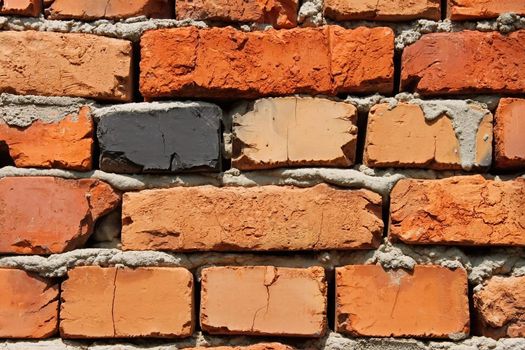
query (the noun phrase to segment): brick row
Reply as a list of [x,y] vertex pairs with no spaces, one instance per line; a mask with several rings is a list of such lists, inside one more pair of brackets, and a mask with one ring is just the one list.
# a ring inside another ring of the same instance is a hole
[[[124,193],[122,207],[122,249],[127,250],[202,251],[283,251],[371,249],[379,247],[383,234],[382,200],[380,195],[365,189],[340,189],[323,184],[308,188],[277,186],[265,186],[248,188],[203,186],[148,190]],[[481,175],[452,177],[439,180],[402,179],[394,186],[390,196],[390,215],[388,235],[391,241],[401,241],[408,244],[478,246],[525,246],[525,229],[523,212],[515,209],[525,205],[525,178],[504,181],[484,179]],[[104,182],[92,179],[72,180],[49,177],[8,177],[0,179],[0,232],[3,238],[0,244],[0,253],[43,254],[59,253],[83,247],[92,233],[96,220],[119,207],[120,195]],[[34,204],[28,207],[26,198],[32,198]]]
[[[327,330],[327,301],[333,296],[328,293],[325,272],[321,267],[299,268],[286,268],[270,266],[238,266],[208,267],[201,270],[202,278],[200,291],[196,290],[192,275],[187,269],[176,267],[141,267],[137,268],[88,266],[72,268],[63,282],[42,278],[17,269],[0,269],[0,287],[5,292],[0,300],[0,337],[5,338],[44,338],[56,335],[69,339],[96,338],[131,338],[135,337],[178,338],[191,336],[198,321],[205,333],[221,335],[252,335],[321,337]],[[453,270],[435,265],[416,265],[412,272],[399,269],[387,270],[378,265],[347,265],[335,269],[335,330],[353,336],[408,337],[433,338],[464,337],[470,335],[469,296],[466,271],[462,269]],[[494,276],[473,291],[473,333],[495,338],[524,336],[522,311],[525,304],[523,277]],[[200,315],[197,321],[194,301],[196,293],[200,293]],[[276,344],[268,344],[269,349],[289,349]]]
[[[0,15],[9,15],[37,17],[43,14],[50,19],[75,19],[85,21],[104,19],[117,20],[140,16],[151,18],[168,18],[247,23],[267,23],[279,28],[289,28],[297,26],[298,0],[249,1],[231,0],[214,1],[210,0],[136,0],[131,3],[120,0],[93,0],[88,3],[81,0],[47,0],[43,2],[39,0],[4,0],[0,6]],[[447,17],[456,21],[486,19],[495,18],[505,13],[525,14],[525,6],[521,0],[482,0],[447,0],[447,8],[441,9],[440,0],[434,0],[423,2],[413,0],[409,1],[392,0],[326,0],[323,4],[323,12],[326,18],[338,21],[359,20],[388,21],[407,21],[417,19],[440,20],[442,11],[446,12]]]
[[[215,172],[221,171],[221,109],[213,104],[201,102],[174,102],[126,104],[95,109],[74,99],[44,100],[31,103],[5,97],[0,99],[0,165],[12,164],[19,167],[56,168],[86,171],[91,170],[93,163],[93,145],[97,141],[99,149],[98,169],[116,173]],[[477,103],[459,100],[422,100],[394,105],[383,103],[375,104],[368,115],[363,156],[363,163],[372,168],[416,168],[446,170],[462,169],[485,173],[489,168],[505,171],[525,169],[525,144],[522,135],[525,130],[525,99],[502,98],[494,117],[491,112]],[[281,97],[241,103],[232,115],[232,167],[242,170],[257,170],[290,167],[314,166],[347,168],[355,165],[358,134],[366,131],[357,129],[357,109],[352,103],[317,97]],[[95,112],[98,121],[95,133],[92,116]]]

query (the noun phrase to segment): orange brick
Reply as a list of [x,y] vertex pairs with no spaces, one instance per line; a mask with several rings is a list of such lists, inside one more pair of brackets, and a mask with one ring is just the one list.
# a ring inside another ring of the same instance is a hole
[[402,60],[402,87],[404,91],[413,90],[424,95],[438,95],[484,93],[521,93],[525,88],[525,29],[505,35],[495,32],[466,31],[450,33],[436,33],[424,35],[420,40],[404,49]]
[[496,111],[494,132],[495,144],[495,149],[496,167],[500,169],[512,169],[525,168],[525,99],[502,98]]
[[141,75],[140,90],[147,100],[170,97],[213,98],[251,98],[270,95],[286,95],[295,93],[332,94],[351,92],[391,92],[393,87],[393,31],[388,28],[359,28],[349,31],[335,25],[319,28],[298,28],[287,30],[274,30],[250,32],[246,33],[229,27],[202,29],[191,27],[150,31],[144,34],[141,41]]
[[467,281],[467,273],[460,268],[454,271],[438,266],[416,266],[413,272],[398,270],[385,271],[380,265],[355,265],[336,268],[336,331],[356,336],[447,338],[451,335],[469,334],[469,309]]
[[87,1],[83,0],[52,0],[50,5],[46,10],[47,17],[51,19],[77,19],[86,21],[100,19],[121,19],[140,16],[145,16],[149,18],[172,18],[174,14],[174,4],[172,0],[92,0]]
[[12,269],[0,269],[0,288],[1,292],[0,303],[0,338],[46,338],[55,334],[58,326],[58,307],[59,289],[58,285],[51,281],[30,274],[22,270]]
[[482,19],[495,18],[504,13],[515,13],[521,15],[525,15],[525,2],[522,0],[448,0],[448,17],[454,20],[467,20]]
[[267,186],[250,188],[234,187],[219,188],[210,186],[150,190],[126,193],[123,198],[122,235],[123,250],[223,251],[311,250],[336,249],[359,249],[377,247],[381,238],[383,227],[381,215],[381,196],[368,190],[339,190],[323,184],[312,188],[302,188]]
[[439,20],[441,17],[440,4],[440,0],[418,1],[420,0],[324,0],[324,13],[326,17],[339,21],[352,20],[367,20],[390,21],[405,21],[417,19],[424,19]]
[[48,32],[26,31],[22,32],[12,31],[0,32],[0,91],[16,94],[86,97],[103,100],[130,101],[132,97],[132,86],[131,61],[132,51],[131,42],[87,34],[65,34]]
[[117,338],[140,337],[185,337],[191,335],[194,327],[193,312],[193,276],[189,271],[183,268],[153,267],[143,267],[135,269],[123,268],[105,268],[92,266],[88,267],[77,267],[68,272],[68,279],[62,284],[60,322],[60,333],[63,338]]
[[525,179],[521,178],[509,181],[486,180],[481,176],[460,176],[437,180],[426,180],[404,179],[399,181],[394,187],[391,194],[391,215],[390,238],[412,244],[440,244],[475,245],[508,245],[525,246],[525,211],[521,210],[525,205]]
[[287,336],[320,337],[326,332],[326,326],[327,289],[324,270],[318,266],[305,269],[279,268],[268,266],[253,266],[249,267],[214,267],[202,269],[201,316],[201,326],[203,331],[213,334],[279,335]]
[[[463,165],[470,167],[490,167],[492,158],[492,113],[476,105],[468,106],[468,110],[462,111],[460,118],[473,118],[473,114],[485,114],[477,130],[474,149],[468,149],[468,153],[473,153],[473,159],[463,159],[459,140],[453,126],[454,121],[445,114],[434,120],[427,120],[422,108],[416,104],[400,103],[393,108],[386,104],[378,104],[372,107],[369,114],[364,156],[364,164],[370,167],[425,168],[438,169],[460,169]],[[441,103],[436,100],[436,104]]]
[[12,15],[19,16],[38,17],[42,12],[42,0],[4,0],[0,2],[0,15]]
[[525,277],[512,277],[494,276],[486,282],[484,286],[475,292],[473,297],[475,314],[475,322],[476,330],[479,335],[496,338],[507,337],[525,337],[525,316],[522,311],[525,307]]
[[297,25],[298,0],[255,0],[251,1],[237,0],[178,0],[176,3],[176,16],[178,20],[190,19],[197,20],[203,20],[227,22],[245,22],[268,23],[280,28],[290,28]]
[[81,247],[87,240],[93,231],[95,221],[115,208],[120,203],[120,198],[108,184],[94,179],[71,180],[49,177],[6,177],[0,179],[0,239],[0,253],[33,254],[41,254],[60,253]]
[[78,112],[70,114],[59,120],[50,122],[38,120],[26,127],[11,126],[0,119],[0,141],[5,143],[9,156],[17,167],[59,168],[82,171],[92,170],[93,124],[89,107],[84,106],[79,108]]

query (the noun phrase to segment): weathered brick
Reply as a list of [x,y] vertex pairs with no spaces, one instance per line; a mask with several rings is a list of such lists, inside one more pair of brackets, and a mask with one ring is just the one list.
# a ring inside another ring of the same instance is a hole
[[496,167],[500,169],[510,169],[525,168],[525,99],[502,98],[499,103],[495,118],[495,125],[494,130]]
[[46,16],[51,19],[77,19],[81,20],[112,19],[121,19],[140,16],[145,16],[149,18],[174,18],[174,4],[172,0],[92,0],[87,1],[83,0],[52,0],[46,11]]
[[201,186],[197,187],[150,190],[125,194],[123,200],[122,248],[128,250],[223,251],[238,251],[352,249],[364,249],[378,246],[382,234],[383,224],[381,217],[381,196],[368,190],[339,190],[323,184],[310,188],[301,188],[270,186],[250,188]]
[[473,297],[475,314],[475,321],[476,331],[481,335],[495,338],[508,337],[525,337],[525,314],[522,312],[525,307],[525,277],[510,277],[494,276],[486,282],[484,286],[475,292]]
[[356,336],[447,338],[451,335],[469,335],[469,307],[467,281],[467,273],[462,269],[450,270],[444,267],[417,265],[412,272],[401,270],[385,271],[380,265],[354,265],[336,268],[336,331]]
[[[76,108],[72,106],[77,111],[67,113],[60,118],[48,120],[46,117],[52,114],[60,114],[60,107],[51,106],[3,105],[0,100],[0,142],[5,144],[6,157],[12,160],[16,167],[58,168],[83,171],[91,170],[92,166],[93,136],[93,123],[90,109],[87,105]],[[38,119],[22,123],[12,121],[11,115],[17,119],[24,115],[28,116],[33,113]]]
[[97,133],[100,150],[100,168],[105,171],[119,173],[200,171],[218,171],[220,167],[220,121],[222,112],[218,106],[207,103],[188,103],[175,102],[171,103],[150,103],[123,105],[98,109],[97,114],[99,121],[97,127]]
[[191,335],[194,327],[193,310],[193,276],[189,271],[183,268],[155,267],[143,267],[135,269],[110,267],[112,268],[91,267],[77,267],[68,272],[68,279],[62,284],[60,322],[60,333],[63,338],[106,338],[151,337],[185,337]]
[[453,20],[469,20],[489,18],[495,18],[504,13],[514,13],[522,15],[525,15],[525,2],[522,0],[448,0],[448,9],[447,13],[449,18]]
[[418,1],[420,0],[324,0],[324,13],[326,17],[339,21],[350,20],[367,20],[390,21],[404,21],[416,19],[424,19],[439,20],[441,17],[440,4],[440,0]]
[[320,337],[325,333],[327,326],[326,314],[327,300],[327,289],[324,270],[320,267],[313,267],[305,269],[287,268],[282,268],[270,266],[250,266],[248,267],[211,267],[202,269],[201,313],[201,326],[203,331],[213,334],[233,334]]
[[298,0],[256,0],[252,1],[236,0],[178,0],[176,3],[176,17],[180,20],[188,19],[199,20],[206,20],[226,22],[245,22],[268,23],[280,28],[291,28],[297,26]]
[[91,235],[95,221],[116,207],[119,202],[119,197],[106,183],[93,179],[71,180],[49,177],[8,177],[0,179],[0,243],[0,253],[33,254],[42,254],[59,253],[81,247]]
[[17,94],[55,96],[71,96],[86,97],[104,100],[129,101],[132,96],[131,53],[132,51],[131,42],[87,34],[65,34],[48,32],[26,31],[22,32],[12,31],[2,31],[0,37],[0,92],[7,92]]
[[286,95],[295,93],[328,94],[351,92],[391,92],[393,87],[393,31],[388,28],[360,28],[349,30],[336,26],[327,26],[319,28],[298,28],[287,30],[274,30],[250,32],[243,32],[230,27],[202,29],[194,27],[155,30],[144,33],[141,42],[141,75],[140,90],[147,100],[166,97],[249,98],[271,95]]
[[257,100],[254,104],[246,106],[246,112],[234,115],[233,122],[233,152],[232,167],[245,170],[295,166],[324,166],[347,167],[354,164],[357,139],[357,110],[352,104],[320,98],[300,97],[286,97]]
[[58,305],[59,289],[58,285],[51,281],[30,274],[22,270],[14,269],[0,269],[0,288],[1,292],[0,303],[0,338],[44,338],[52,336],[57,330],[58,324]]
[[486,180],[481,176],[461,176],[437,180],[425,180],[405,179],[398,182],[393,189],[391,195],[391,214],[390,237],[407,243],[418,244],[496,245],[525,245],[525,211],[519,210],[525,206],[525,179],[521,178],[509,181]]
[[402,90],[413,90],[424,95],[443,95],[463,93],[521,93],[525,88],[525,30],[520,30],[506,35],[495,32],[466,31],[450,33],[436,33],[424,35],[420,40],[404,49],[402,60]]
[[19,16],[38,17],[42,12],[42,0],[4,0],[0,2],[0,15],[14,15]]
[[[490,166],[492,158],[492,113],[476,104],[471,104],[460,101],[449,101],[453,104],[460,104],[463,108],[451,116],[442,112],[439,117],[434,120],[435,115],[427,115],[419,104],[400,103],[393,108],[386,104],[379,104],[372,107],[369,114],[364,156],[364,163],[371,167],[387,167],[453,169]],[[447,112],[447,101],[423,101]],[[468,130],[463,131],[460,127],[467,129],[477,130],[477,133],[469,134]],[[462,145],[457,135],[459,134],[466,142]],[[470,134],[471,139],[467,139]]]
[[289,346],[278,343],[261,343],[253,345],[245,346],[230,346],[208,347],[202,347],[188,348],[191,350],[208,350],[206,349],[213,350],[292,350],[295,349]]

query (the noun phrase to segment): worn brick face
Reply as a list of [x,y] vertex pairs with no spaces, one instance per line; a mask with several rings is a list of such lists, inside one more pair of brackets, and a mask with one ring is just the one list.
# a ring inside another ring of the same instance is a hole
[[42,12],[42,0],[4,0],[0,2],[0,15],[9,15],[24,16],[35,17],[39,16]]
[[[400,103],[393,108],[386,104],[377,104],[370,110],[365,144],[364,163],[371,167],[389,167],[447,169],[458,169],[469,160],[461,158],[460,142],[453,126],[453,120],[444,114],[436,120],[427,120],[421,106],[414,104]],[[487,167],[491,165],[492,153],[492,114],[487,110],[483,110],[475,105],[467,107],[472,111],[486,113],[478,127],[474,150],[474,163],[469,165],[477,167]],[[466,118],[473,117],[466,111],[462,111]]]
[[521,0],[448,0],[448,17],[454,20],[472,20],[490,18],[495,18],[504,13],[514,13],[524,15],[525,13],[525,3]]
[[497,168],[502,169],[512,169],[525,168],[525,99],[502,98],[496,111],[494,132],[495,144],[495,155]]
[[244,170],[262,169],[291,166],[325,166],[348,167],[354,164],[357,137],[357,110],[352,104],[319,98],[297,97],[286,97],[259,100],[245,113],[235,115],[233,121],[233,152],[232,167]]
[[473,296],[475,315],[475,322],[476,330],[479,335],[496,338],[507,337],[525,337],[525,316],[522,311],[525,306],[525,277],[512,277],[494,276],[488,280],[483,287],[475,292]]
[[50,5],[46,10],[47,17],[51,19],[77,19],[86,21],[100,19],[122,19],[131,17],[144,16],[151,18],[172,18],[174,15],[174,4],[172,0],[92,0],[87,1],[83,0],[52,0]]
[[0,303],[0,338],[46,338],[52,336],[57,331],[58,323],[58,311],[59,287],[55,282],[32,275],[22,270],[14,269],[6,269],[0,268],[0,288],[1,292]]
[[525,211],[517,209],[525,206],[525,179],[520,178],[508,181],[485,180],[482,176],[461,176],[438,180],[426,180],[404,179],[399,181],[392,190],[391,197],[391,215],[390,238],[413,244],[446,244],[469,245],[512,245],[521,246],[525,245]]
[[86,34],[67,34],[31,31],[18,32],[10,31],[0,32],[0,92],[7,92],[17,94],[87,97],[102,100],[125,101],[131,100],[132,94],[131,53],[131,43],[127,41]]
[[[3,122],[0,115],[0,142],[4,143],[9,156],[17,167],[58,168],[84,171],[91,170],[92,165],[93,137],[93,123],[89,106],[83,106],[75,113],[66,116],[61,120],[49,122],[38,120],[23,128]],[[0,105],[0,112],[3,110]]]
[[123,248],[127,250],[224,251],[240,251],[348,249],[359,249],[377,247],[382,234],[383,224],[381,217],[381,196],[367,190],[339,190],[323,184],[310,188],[300,188],[273,186],[265,186],[252,188],[230,187],[218,188],[211,186],[149,190],[125,194],[123,199],[122,240]]
[[206,333],[217,334],[276,335],[287,336],[319,337],[324,334],[327,326],[326,322],[327,290],[324,270],[318,266],[305,269],[281,268],[270,266],[257,266],[255,267],[211,267],[202,270],[201,315],[201,327]]
[[506,35],[495,32],[466,31],[450,33],[435,33],[424,35],[420,40],[404,49],[402,60],[402,90],[413,90],[424,95],[441,95],[479,93],[521,93],[525,87],[525,30],[519,30]]
[[256,0],[252,1],[234,0],[180,0],[176,2],[176,15],[177,19],[182,20],[186,19],[220,21],[229,22],[245,22],[268,23],[280,28],[290,28],[297,25],[298,0]]
[[401,270],[385,271],[380,265],[355,265],[336,268],[336,331],[356,336],[448,338],[450,334],[469,334],[469,306],[467,292],[467,276],[465,270],[459,269],[453,271],[439,266],[416,266],[412,272]]
[[441,16],[439,0],[422,1],[416,0],[324,0],[324,13],[326,17],[339,21],[354,20],[400,21],[406,21],[416,19],[424,19],[439,20]]
[[183,268],[155,267],[141,267],[136,269],[122,268],[104,268],[93,266],[89,267],[77,267],[68,272],[68,279],[62,284],[60,322],[60,333],[63,338],[117,338],[140,337],[185,337],[192,334],[194,325],[193,314],[193,277],[189,271]]
[[[116,207],[120,200],[118,195],[106,183],[93,179],[71,180],[49,177],[8,177],[0,179],[0,237],[0,253],[30,254],[41,254],[60,253],[81,247],[92,233],[95,221]],[[28,198],[31,202],[28,206]]]
[[296,93],[327,94],[350,92],[391,92],[393,85],[393,31],[388,28],[359,28],[349,31],[335,25],[319,28],[302,28],[283,30],[256,31],[247,33],[230,28],[199,29],[192,27],[150,31],[143,35],[141,42],[141,75],[140,90],[147,100],[169,97],[228,98],[253,98],[270,95],[284,95]]

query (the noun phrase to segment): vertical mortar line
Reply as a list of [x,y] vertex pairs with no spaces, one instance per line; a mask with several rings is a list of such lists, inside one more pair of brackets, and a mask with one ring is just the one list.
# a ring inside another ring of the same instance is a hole
[[113,337],[116,337],[116,330],[114,313],[115,299],[116,295],[116,291],[117,287],[116,287],[118,271],[120,269],[117,267],[115,267],[115,273],[113,283],[113,296],[111,308],[112,319],[113,331]]
[[335,326],[336,322],[335,318],[336,312],[335,313],[336,304],[335,295],[336,297],[335,282],[335,267],[331,269],[325,269],[325,272],[327,284],[327,308],[326,312],[328,328],[328,332],[331,331],[335,331]]
[[132,70],[131,75],[132,79],[133,101],[131,102],[143,102],[144,99],[140,92],[140,66],[141,54],[140,39],[136,42],[132,42],[132,59],[131,68]]
[[396,50],[394,48],[394,58],[393,56],[394,64],[394,79],[393,94],[394,96],[401,91],[401,86],[400,88],[401,82],[402,60],[402,51]]
[[195,271],[190,271],[193,275],[194,282],[193,285],[194,307],[193,314],[195,321],[195,327],[194,332],[198,332],[202,330],[201,328],[200,319],[201,294],[202,285],[201,281],[199,277],[198,269],[193,270]]
[[440,8],[441,12],[441,20],[445,20],[447,18],[448,6],[448,0],[441,0]]
[[388,195],[382,197],[382,219],[384,224],[383,235],[383,239],[388,239],[389,228],[390,222],[390,203],[391,205],[390,197],[390,193],[392,189],[391,189]]
[[368,119],[368,111],[359,111],[358,109],[357,114],[357,138],[356,145],[355,164],[363,164],[365,145],[366,138]]

